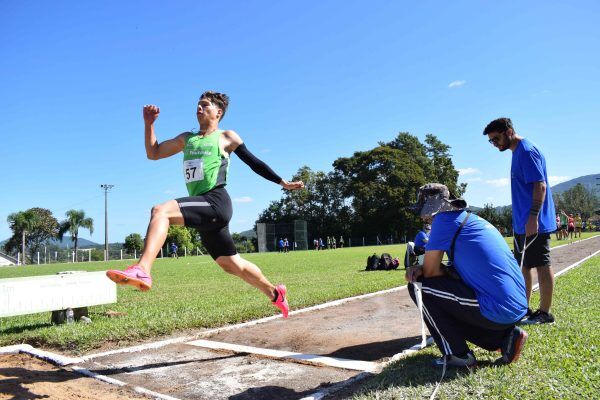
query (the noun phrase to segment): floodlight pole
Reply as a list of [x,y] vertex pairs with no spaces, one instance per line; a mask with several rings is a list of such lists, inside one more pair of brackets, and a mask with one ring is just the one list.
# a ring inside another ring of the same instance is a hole
[[104,257],[104,261],[108,261],[109,257],[108,256],[108,220],[107,207],[107,197],[108,191],[109,191],[115,186],[111,184],[101,184],[100,187],[104,190],[105,198],[105,244]]

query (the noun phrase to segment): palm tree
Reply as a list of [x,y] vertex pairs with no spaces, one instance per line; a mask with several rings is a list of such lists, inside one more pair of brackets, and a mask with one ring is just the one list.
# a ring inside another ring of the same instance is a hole
[[37,215],[29,210],[15,213],[13,213],[8,216],[7,221],[14,233],[20,232],[21,233],[22,263],[24,266],[26,263],[25,251],[26,241],[26,234],[32,232],[39,221]]
[[71,239],[74,243],[74,248],[75,254],[77,254],[78,244],[78,234],[80,228],[84,228],[89,230],[90,234],[93,234],[93,219],[85,216],[85,212],[82,210],[68,210],[66,214],[67,219],[61,222],[58,229],[57,238],[62,241],[64,235],[67,231],[71,234]]

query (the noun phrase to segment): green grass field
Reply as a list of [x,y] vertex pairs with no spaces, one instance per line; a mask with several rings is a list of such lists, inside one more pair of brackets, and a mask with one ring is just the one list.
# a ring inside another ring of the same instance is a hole
[[[555,325],[525,327],[530,335],[520,359],[514,365],[502,366],[493,364],[498,354],[474,348],[480,366],[472,373],[448,371],[438,394],[437,399],[597,399],[600,392],[600,308],[600,256],[596,256],[557,279],[553,307],[553,312],[557,318]],[[441,374],[441,369],[431,367],[432,360],[440,354],[436,347],[432,347],[388,367],[379,375],[366,382],[362,391],[354,396],[355,400],[371,400],[429,398]],[[534,305],[540,299],[536,292],[533,297]]]
[[[21,343],[71,351],[75,353],[85,352],[111,342],[124,344],[171,334],[188,329],[209,328],[246,321],[278,313],[265,296],[236,277],[226,274],[207,256],[173,259],[158,259],[153,270],[153,290],[144,294],[128,286],[118,288],[118,302],[110,305],[89,307],[93,324],[50,325],[50,312],[0,319],[0,346]],[[363,272],[367,256],[386,252],[403,260],[405,245],[345,248],[332,251],[303,251],[284,254],[273,253],[249,254],[244,256],[260,267],[271,282],[287,284],[291,309],[297,309],[337,299],[386,289],[405,284],[403,270],[391,271]],[[99,262],[0,268],[0,279],[4,278],[54,274],[59,271],[72,270],[98,271],[124,267],[127,263],[112,261],[107,263]],[[124,317],[111,318],[105,313],[109,310],[126,313]]]

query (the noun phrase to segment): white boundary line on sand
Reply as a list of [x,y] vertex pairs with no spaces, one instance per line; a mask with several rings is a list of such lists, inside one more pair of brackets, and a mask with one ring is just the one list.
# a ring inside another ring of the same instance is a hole
[[[374,373],[363,372],[363,373],[357,375],[346,380],[332,385],[324,389],[304,397],[299,400],[320,400],[330,394],[338,391],[348,386],[361,381],[376,374]],[[398,353],[392,357],[387,361],[383,363],[379,363],[380,370],[392,363],[398,360],[411,356],[424,348],[420,343],[418,343],[409,348],[404,350],[400,353]],[[425,347],[432,345],[434,341],[432,337],[428,337],[427,342]]]
[[189,345],[217,350],[226,350],[238,353],[247,353],[260,355],[278,359],[286,359],[303,361],[313,364],[319,364],[344,369],[354,370],[366,372],[377,372],[380,368],[380,364],[375,362],[355,360],[301,353],[254,347],[221,342],[212,341],[200,339],[185,344]]
[[[560,276],[565,273],[581,264],[591,258],[600,253],[600,250],[597,250],[597,251],[593,253],[574,263],[558,272],[554,275],[555,278]],[[537,291],[539,288],[539,283],[536,283],[532,288],[533,291]]]
[[[76,358],[70,358],[57,354],[37,349],[27,344],[0,347],[0,355],[15,354],[25,353],[42,360],[61,367],[78,362],[84,361]],[[180,400],[176,398],[166,395],[138,386],[131,385],[125,382],[99,374],[95,373],[84,368],[74,365],[70,367],[73,371],[85,376],[99,380],[103,382],[123,387],[127,387],[138,393],[140,393],[162,400]]]

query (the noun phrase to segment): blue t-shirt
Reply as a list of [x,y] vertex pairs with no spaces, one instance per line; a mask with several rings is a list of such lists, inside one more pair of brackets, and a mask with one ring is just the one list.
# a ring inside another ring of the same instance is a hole
[[[527,308],[527,303],[524,278],[510,249],[498,230],[484,219],[472,214],[458,236],[455,244],[454,267],[466,285],[474,290],[483,316],[491,321],[502,324],[508,324],[517,322],[525,315]],[[449,252],[453,237],[466,215],[465,211],[441,212],[434,217],[427,247],[427,251],[438,250]]]
[[419,231],[415,238],[415,247],[418,247],[425,248],[428,242],[429,236],[423,231]]
[[546,186],[546,192],[544,201],[538,217],[539,224],[538,233],[549,233],[556,230],[555,209],[550,187],[547,177],[546,161],[543,155],[532,142],[526,139],[521,139],[517,147],[512,153],[511,176],[512,214],[513,230],[518,234],[525,234],[525,228],[529,215],[532,204],[533,194],[533,183],[538,182],[545,182]]

